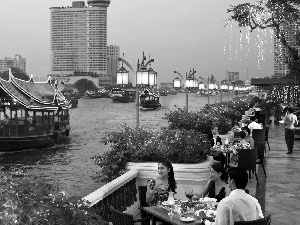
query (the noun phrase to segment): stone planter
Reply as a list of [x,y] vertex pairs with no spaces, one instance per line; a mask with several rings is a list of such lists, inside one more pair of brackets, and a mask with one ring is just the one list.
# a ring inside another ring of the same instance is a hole
[[[174,174],[177,184],[177,194],[174,196],[179,199],[186,199],[184,191],[186,187],[191,187],[195,193],[199,193],[202,191],[206,184],[209,176],[210,166],[213,160],[209,155],[207,160],[203,162],[195,164],[181,164],[173,163]],[[128,162],[126,168],[128,170],[138,170],[137,181],[136,179],[137,186],[143,185],[147,185],[147,180],[151,178],[156,178],[158,175],[157,171],[158,163],[156,162],[148,162],[136,163]]]

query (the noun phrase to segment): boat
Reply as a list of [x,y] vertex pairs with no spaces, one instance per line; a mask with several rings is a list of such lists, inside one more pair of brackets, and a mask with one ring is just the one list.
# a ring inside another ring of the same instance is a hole
[[162,90],[160,92],[159,90],[159,95],[162,96],[167,96],[168,93],[166,91]]
[[87,90],[83,96],[82,97],[82,98],[87,99],[98,98],[95,91]]
[[33,149],[46,147],[52,145],[68,136],[70,131],[69,116],[69,111],[70,106],[68,102],[59,90],[59,89],[50,83],[50,77],[47,82],[39,82],[25,81],[15,78],[10,72],[9,81],[0,78],[0,152],[17,151],[28,149]]
[[197,95],[200,96],[206,96],[207,98],[208,94],[210,96],[215,96],[216,94],[216,92],[215,91],[211,91],[211,89],[208,93],[207,90],[200,90],[202,91],[197,91]]
[[135,100],[134,93],[133,95],[130,91],[122,90],[122,92],[117,95],[114,95],[112,98],[113,102],[123,103],[134,102]]
[[140,97],[140,109],[145,110],[153,110],[161,107],[161,104],[159,102],[159,95],[152,92],[151,89],[147,88],[145,88],[141,94]]
[[173,95],[177,95],[177,91],[175,90],[170,90],[170,94]]

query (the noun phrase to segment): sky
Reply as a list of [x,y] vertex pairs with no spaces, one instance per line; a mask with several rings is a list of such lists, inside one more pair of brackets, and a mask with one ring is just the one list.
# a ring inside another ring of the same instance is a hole
[[[239,72],[241,81],[248,78],[272,76],[274,72],[273,38],[270,30],[249,33],[245,28],[240,31],[236,24],[227,22],[228,17],[227,10],[229,6],[247,2],[255,4],[255,0],[112,0],[108,9],[107,26],[107,45],[119,45],[121,53],[125,53],[123,58],[136,68],[138,59],[142,59],[143,51],[148,60],[150,56],[154,61],[151,66],[157,72],[158,82],[171,82],[176,76],[174,69],[184,75],[194,68],[196,72],[195,76],[205,78],[213,74],[218,81],[226,79],[226,71]],[[1,31],[0,40],[0,58],[13,57],[18,54],[27,59],[27,73],[37,77],[43,77],[50,73],[50,7],[71,6],[72,0],[12,0],[1,2],[0,13],[0,27]]]

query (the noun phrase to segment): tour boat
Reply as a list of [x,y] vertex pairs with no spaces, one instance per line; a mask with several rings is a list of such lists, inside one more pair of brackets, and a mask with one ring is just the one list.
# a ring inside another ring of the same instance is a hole
[[117,95],[114,95],[112,98],[113,102],[118,102],[123,103],[134,102],[135,100],[135,98],[134,93],[133,95],[130,91],[122,90],[122,92]]
[[69,115],[68,111],[71,106],[56,86],[51,84],[49,78],[48,82],[41,83],[43,82],[24,81],[13,77],[10,71],[9,80],[7,81],[0,78],[0,152],[13,151],[46,147],[54,144],[59,140],[66,136],[68,136],[70,131],[69,120]]
[[142,110],[153,110],[161,107],[161,104],[159,102],[159,96],[158,94],[154,94],[149,88],[145,88],[141,94],[140,97],[140,105]]

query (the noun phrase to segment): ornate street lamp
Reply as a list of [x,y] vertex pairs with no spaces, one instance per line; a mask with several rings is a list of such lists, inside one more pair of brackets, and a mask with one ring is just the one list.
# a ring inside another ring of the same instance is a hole
[[[139,58],[138,61],[137,66],[137,70],[135,74],[136,76],[136,83],[135,88],[136,86],[136,126],[139,127],[139,88],[145,86],[156,86],[157,84],[157,74],[152,68],[148,69],[147,68],[147,67],[149,63],[154,62],[154,59],[150,59],[147,63],[143,64],[146,59],[146,58],[143,51],[143,58],[141,63],[139,63]],[[117,84],[124,85],[129,84],[129,73],[123,66],[123,61],[128,66],[133,73],[134,73],[134,71],[132,67],[128,62],[121,58],[117,59],[122,62],[122,66],[118,72],[117,73]]]
[[[189,76],[186,72],[185,86],[186,90],[186,112],[188,112],[188,95],[189,89],[193,88],[197,88],[198,86],[198,81],[199,80],[195,79],[194,75],[196,72],[193,68],[192,72],[190,69]],[[173,81],[173,86],[176,90],[177,89],[181,87],[181,81],[177,76]],[[175,71],[173,72],[177,74],[183,79],[184,79],[182,75],[179,72]]]

